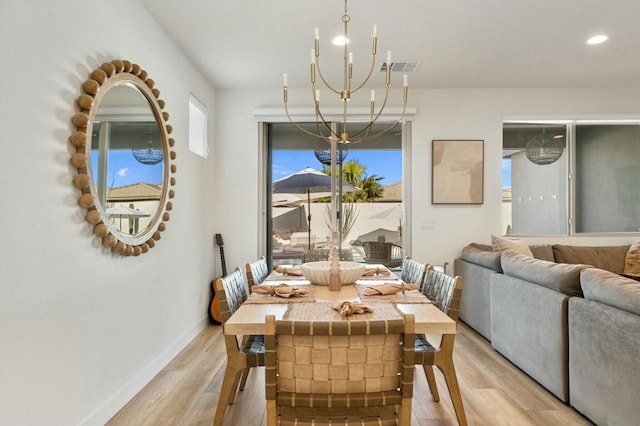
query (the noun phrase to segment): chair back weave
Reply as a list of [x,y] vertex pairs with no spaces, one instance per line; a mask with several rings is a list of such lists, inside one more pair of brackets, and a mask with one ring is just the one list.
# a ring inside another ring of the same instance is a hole
[[248,298],[247,289],[242,272],[238,266],[232,273],[220,278],[216,279],[216,290],[218,294],[222,322],[225,323],[230,317],[242,304]]
[[[330,249],[325,248],[323,249],[315,249],[305,250],[303,258],[303,262],[320,261],[325,261],[329,260]],[[339,249],[339,260],[344,261],[353,261],[353,253],[351,249]]]
[[458,319],[463,280],[461,276],[452,276],[432,268],[428,268],[425,279],[422,292],[442,311],[455,321]]
[[269,273],[268,267],[264,255],[258,259],[252,262],[246,264],[246,268],[247,282],[249,289],[254,285],[261,284],[265,280]]
[[415,260],[408,257],[405,257],[403,261],[401,274],[401,278],[405,283],[409,283],[416,284],[421,288],[423,284],[426,271],[427,265],[419,262]]
[[383,320],[323,321],[275,321],[275,316],[267,316],[265,339],[265,376],[267,400],[275,400],[278,407],[286,407],[322,409],[346,409],[366,407],[382,407],[410,403],[413,391],[414,349],[415,332],[413,315],[405,315],[404,319]]

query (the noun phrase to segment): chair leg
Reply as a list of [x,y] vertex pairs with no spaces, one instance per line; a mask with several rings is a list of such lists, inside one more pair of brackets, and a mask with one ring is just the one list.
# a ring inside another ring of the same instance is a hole
[[432,395],[433,402],[437,402],[440,400],[438,391],[435,377],[432,365],[423,365],[424,372],[426,377],[429,388]]
[[229,396],[228,405],[232,405],[237,392],[239,382],[240,382],[241,377],[243,370],[240,370],[236,371],[235,376],[233,382],[233,389]]
[[237,386],[237,378],[241,371],[229,364],[229,361],[226,367],[222,385],[220,392],[215,415],[213,425],[218,426],[222,425],[224,416],[228,405],[233,401]]
[[240,381],[239,390],[242,391],[243,391],[247,380],[250,369],[248,368],[244,368],[246,369],[243,369]]
[[467,422],[460,391],[454,366],[452,362],[445,365],[438,365],[444,376],[457,419],[460,426],[466,426]]

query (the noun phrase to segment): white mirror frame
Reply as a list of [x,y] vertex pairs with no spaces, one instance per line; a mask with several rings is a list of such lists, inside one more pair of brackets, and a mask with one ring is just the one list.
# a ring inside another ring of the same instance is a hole
[[[113,253],[128,256],[136,256],[148,252],[161,237],[161,233],[166,229],[166,223],[170,218],[169,212],[173,207],[172,202],[167,200],[175,197],[174,191],[176,167],[172,162],[176,157],[176,152],[170,149],[175,145],[175,140],[168,135],[172,133],[172,126],[167,123],[169,114],[163,110],[166,103],[160,98],[160,91],[154,87],[155,83],[141,67],[126,60],[114,60],[103,64],[92,72],[90,78],[82,84],[82,94],[75,100],[79,111],[71,118],[75,129],[69,139],[72,148],[71,163],[77,170],[77,174],[73,179],[73,185],[81,191],[78,201],[79,205],[87,210],[85,220],[93,226],[93,232],[96,237],[100,238],[104,246],[110,248]],[[104,208],[96,196],[96,187],[88,168],[90,163],[92,127],[101,100],[111,87],[123,82],[133,83],[148,100],[159,129],[165,163],[161,198],[158,210],[148,227],[140,234],[130,235],[120,232],[106,216]]]

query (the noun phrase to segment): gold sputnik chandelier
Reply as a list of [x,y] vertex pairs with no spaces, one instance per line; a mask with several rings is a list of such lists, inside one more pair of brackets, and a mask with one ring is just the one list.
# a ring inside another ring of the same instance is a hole
[[[356,143],[381,136],[393,130],[401,121],[405,114],[408,92],[408,79],[405,73],[403,77],[403,89],[402,110],[399,118],[390,125],[382,130],[373,131],[374,124],[380,118],[387,103],[391,86],[391,73],[393,66],[391,58],[391,51],[387,52],[386,61],[383,66],[386,73],[384,96],[381,104],[377,108],[375,90],[370,91],[370,105],[369,122],[362,127],[350,134],[348,108],[351,97],[365,86],[371,77],[375,67],[377,51],[377,41],[376,26],[373,27],[371,58],[371,65],[365,79],[359,85],[354,85],[352,81],[354,68],[353,53],[348,51],[349,37],[348,25],[351,19],[348,13],[347,0],[345,0],[342,21],[344,25],[343,39],[344,43],[342,88],[336,88],[329,84],[323,75],[320,63],[320,44],[319,29],[315,27],[315,38],[314,47],[311,51],[310,73],[313,102],[315,107],[316,126],[314,131],[305,129],[296,123],[291,116],[288,109],[288,85],[287,74],[283,74],[283,95],[286,114],[291,123],[299,130],[313,137],[340,143]],[[321,111],[320,94],[316,79],[317,75],[328,90],[339,96],[342,103],[342,122],[336,127],[332,127],[330,122]]]

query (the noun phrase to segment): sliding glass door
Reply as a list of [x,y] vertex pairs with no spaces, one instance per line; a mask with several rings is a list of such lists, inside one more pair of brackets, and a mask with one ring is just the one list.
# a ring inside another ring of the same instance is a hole
[[[330,144],[326,141],[307,136],[289,123],[268,124],[266,161],[267,189],[266,203],[268,240],[267,245],[268,258],[272,265],[301,263],[304,259],[304,253],[310,250],[328,248],[331,234],[330,215],[330,192],[322,184],[321,174],[330,175]],[[396,130],[385,136],[360,143],[340,146],[336,155],[339,179],[338,191],[342,201],[338,207],[339,242],[342,249],[350,253],[355,261],[365,262],[367,258],[362,241],[386,241],[397,246],[396,255],[401,255],[402,234],[402,178],[403,174],[402,147],[402,129],[399,125]],[[308,186],[286,186],[287,180],[293,179],[292,175],[301,182],[309,182]],[[299,175],[316,175],[304,180]]]

